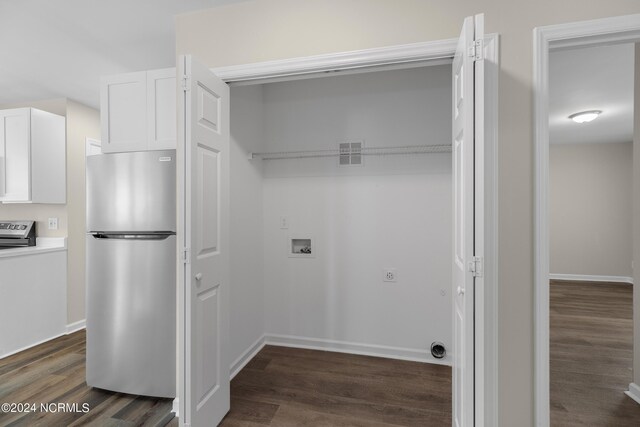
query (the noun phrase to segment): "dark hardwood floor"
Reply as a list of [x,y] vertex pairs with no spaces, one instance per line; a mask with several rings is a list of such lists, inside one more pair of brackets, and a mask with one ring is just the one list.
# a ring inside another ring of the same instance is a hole
[[640,426],[640,405],[624,394],[632,380],[632,350],[633,346],[632,301],[632,286],[627,284],[551,281],[550,290],[550,364],[551,426]]
[[[34,412],[26,412],[14,413],[0,412],[0,426],[120,426],[124,427],[137,426],[165,426],[174,417],[171,411],[172,399],[160,399],[128,395],[89,388],[85,382],[85,331],[80,331],[50,341],[27,350],[0,360],[0,403],[36,403],[38,410]],[[72,412],[40,412],[40,403],[78,403]],[[89,411],[84,413],[82,405],[89,404]]]
[[[222,426],[368,426],[442,426],[451,424],[451,368],[444,366],[322,351],[266,346],[233,380],[231,386],[231,410],[223,421]],[[28,413],[0,413],[0,426],[161,426],[178,427],[178,420],[171,412],[172,399],[158,399],[114,393],[87,387],[85,380],[85,333],[81,331],[48,342],[0,360],[0,403],[78,403],[80,411],[49,413],[39,411]],[[90,409],[86,414],[80,410],[85,402]]]
[[341,426],[451,426],[451,368],[446,366],[330,352],[270,346],[266,346],[231,382],[231,410],[222,422],[222,426]]

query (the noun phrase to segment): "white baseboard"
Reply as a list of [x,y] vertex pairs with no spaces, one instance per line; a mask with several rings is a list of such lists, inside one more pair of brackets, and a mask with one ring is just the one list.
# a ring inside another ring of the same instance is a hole
[[[230,378],[232,379],[267,345],[337,352],[395,359],[452,366],[449,354],[442,359],[432,357],[429,350],[423,350],[377,345],[356,343],[341,341],[274,334],[265,334],[259,338],[233,362],[230,368]],[[174,407],[177,417],[177,398],[174,402]]]
[[626,283],[633,284],[633,278],[629,277],[621,276],[612,276],[590,275],[563,274],[550,274],[549,277],[552,280],[578,281],[601,282],[607,282]]
[[172,405],[172,410],[171,410],[175,415],[176,418],[179,418],[179,400],[177,397],[173,400]]
[[66,333],[67,335],[78,331],[86,328],[86,319],[82,319],[82,320],[69,324],[66,327]]
[[2,359],[13,355],[29,349],[52,340],[66,335],[67,333],[63,332],[41,340],[35,342],[19,348],[3,354],[0,354],[0,359]]
[[357,343],[342,341],[273,334],[265,334],[265,344],[278,346],[311,349],[363,355],[411,361],[437,364],[451,366],[451,360],[449,354],[442,359],[437,359],[432,356],[429,350],[404,348],[379,345]]
[[0,354],[0,359],[10,356],[29,349],[36,346],[47,342],[60,337],[67,335],[85,328],[86,326],[86,322],[83,318],[83,320],[68,324],[64,328],[64,332],[55,334],[51,336],[37,341],[27,345],[11,351],[4,354]]
[[246,350],[232,363],[230,370],[230,378],[233,379],[255,356],[265,345],[265,336],[264,334],[259,338]]
[[629,390],[624,393],[635,401],[640,404],[640,386],[634,383],[630,383],[629,386]]

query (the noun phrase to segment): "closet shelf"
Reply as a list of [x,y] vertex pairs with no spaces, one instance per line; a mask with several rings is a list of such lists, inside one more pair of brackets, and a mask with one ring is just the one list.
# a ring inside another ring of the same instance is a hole
[[267,152],[257,153],[249,153],[249,159],[276,160],[287,159],[335,157],[346,154],[357,154],[365,156],[376,155],[408,155],[419,154],[442,153],[451,153],[451,144],[445,144],[443,145],[418,145],[406,146],[384,147],[362,147],[359,152],[351,151],[343,152],[339,149],[318,150],[296,151]]

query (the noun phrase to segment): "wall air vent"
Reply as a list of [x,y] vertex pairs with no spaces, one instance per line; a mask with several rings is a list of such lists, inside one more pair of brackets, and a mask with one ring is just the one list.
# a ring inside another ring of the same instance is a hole
[[355,142],[347,142],[339,144],[339,166],[346,166],[363,165],[363,157],[362,153],[363,143],[364,142],[360,141]]

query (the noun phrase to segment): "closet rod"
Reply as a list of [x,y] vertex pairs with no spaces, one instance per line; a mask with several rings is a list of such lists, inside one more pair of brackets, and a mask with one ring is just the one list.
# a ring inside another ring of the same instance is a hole
[[342,151],[339,149],[296,151],[266,152],[258,153],[249,153],[249,159],[275,160],[284,159],[316,158],[331,157],[336,157],[342,155],[401,155],[418,154],[441,153],[447,153],[451,152],[451,144],[445,144],[443,145],[418,145],[390,147],[363,147],[357,151]]

